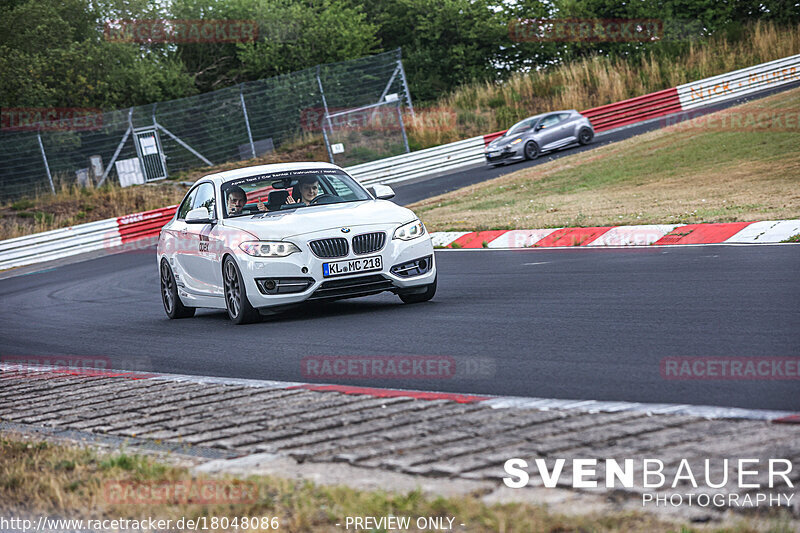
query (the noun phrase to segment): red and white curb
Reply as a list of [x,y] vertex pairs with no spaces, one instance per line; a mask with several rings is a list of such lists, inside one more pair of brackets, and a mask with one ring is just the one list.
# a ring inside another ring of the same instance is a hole
[[451,248],[474,249],[482,248],[497,249],[531,248],[644,246],[715,244],[771,244],[780,243],[800,233],[800,220],[695,224],[683,225],[647,225],[563,228],[520,230],[494,230],[471,232],[432,232],[433,246]]
[[364,395],[376,398],[392,398],[399,397],[423,400],[442,400],[460,403],[477,403],[496,409],[575,410],[587,413],[641,412],[650,415],[682,415],[713,419],[739,419],[762,420],[774,423],[800,423],[800,414],[790,411],[739,408],[701,405],[570,399],[554,399],[530,397],[499,396],[403,389],[396,389],[328,384],[204,376],[164,373],[147,373],[139,371],[123,371],[82,369],[72,370],[46,365],[24,365],[0,363],[0,380],[6,375],[11,378],[24,374],[43,379],[68,375],[79,377],[89,377],[182,382],[201,384],[232,385],[268,389],[292,390],[297,389],[320,392],[332,392],[351,395]]

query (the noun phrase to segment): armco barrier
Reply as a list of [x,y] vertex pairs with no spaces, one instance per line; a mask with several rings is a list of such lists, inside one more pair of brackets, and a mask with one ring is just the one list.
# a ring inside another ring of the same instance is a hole
[[108,219],[68,228],[64,228],[28,236],[11,239],[0,242],[0,269],[5,269],[52,260],[106,248],[112,248],[121,244],[118,228],[117,219]]
[[377,183],[384,183],[389,184],[424,176],[439,172],[452,170],[481,163],[484,159],[484,135],[440,146],[350,167],[345,169],[364,185],[371,185]]
[[169,206],[169,207],[118,218],[117,221],[121,243],[124,244],[141,239],[156,236],[160,233],[161,228],[172,218],[176,210],[177,206]]
[[0,241],[0,270],[57,259],[83,253],[104,249],[111,250],[124,244],[144,238],[157,236],[162,228],[173,216],[176,206],[168,207],[127,216],[103,220],[71,227],[58,229],[42,233]]
[[[601,132],[655,118],[715,104],[791,83],[800,81],[800,54],[792,56],[619,102],[582,111],[592,122],[596,131]],[[109,248],[158,235],[160,229],[174,214],[175,206],[66,228],[0,242],[0,270],[47,261],[104,248]],[[363,184],[394,183],[475,165],[484,162],[484,146],[505,132],[497,132],[440,146],[350,167],[346,169]],[[608,239],[607,245],[623,241],[631,235],[632,227],[620,227],[601,235],[589,235],[587,228],[552,237],[554,242],[596,246]],[[781,226],[772,227],[770,222],[755,223],[768,226],[769,239],[756,237],[752,242],[774,242],[792,223],[783,221]],[[753,223],[725,242],[751,242],[751,238],[743,234],[754,229]],[[521,230],[529,241],[543,232],[548,230]],[[471,244],[482,245],[483,240],[470,233]],[[512,235],[507,233],[497,238],[497,245],[508,240]],[[437,244],[448,244],[440,241],[452,234],[435,236]],[[667,230],[658,237],[672,239]],[[456,232],[460,237],[469,233]],[[744,240],[736,241],[737,235]]]
[[596,132],[604,131],[671,114],[720,103],[791,83],[800,81],[800,55],[796,55],[690,83],[627,100],[582,111],[590,120]]
[[676,88],[671,88],[623,101],[586,110],[581,112],[585,116],[591,121],[595,132],[600,132],[616,128],[682,111]]
[[792,56],[751,67],[689,83],[676,87],[682,110],[686,111],[700,107],[711,105],[791,83],[800,81],[800,54]]

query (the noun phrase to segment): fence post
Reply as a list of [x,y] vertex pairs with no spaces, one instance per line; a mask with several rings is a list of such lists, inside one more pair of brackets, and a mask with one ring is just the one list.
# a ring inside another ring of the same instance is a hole
[[[317,65],[316,70],[316,77],[318,84],[325,111],[325,116],[327,121],[332,133],[333,131],[332,124],[330,120],[329,112],[320,76],[320,67],[321,66]],[[336,164],[335,163],[328,136],[326,132],[324,124],[323,123],[322,128],[324,139],[330,160],[332,164]]]
[[145,182],[147,181],[147,173],[144,164],[143,156],[139,142],[139,139],[134,127],[132,117],[133,107],[129,108],[128,118],[129,128],[133,135],[133,139],[134,147],[135,148],[140,169]]
[[242,84],[239,85],[240,95],[240,99],[247,131],[251,150],[252,158],[255,158],[256,156],[252,134],[245,102],[243,95],[242,88]]
[[167,174],[167,157],[166,155],[159,137],[158,136],[158,124],[156,120],[156,110],[158,102],[153,104],[151,116],[156,139],[157,139],[158,145],[159,154],[163,169],[164,175],[166,178]]
[[43,147],[40,131],[37,131],[37,137],[43,160],[46,170],[50,186],[53,194],[55,194],[55,190],[53,181],[45,151]]
[[405,151],[407,153],[411,152],[410,151],[408,140],[405,128],[400,105],[397,105],[396,108],[400,125],[401,127],[402,135],[404,143]]
[[410,92],[408,87],[406,75],[402,64],[401,55],[401,50],[402,49],[398,48],[398,56],[397,63],[399,68],[403,86],[406,97],[406,102],[408,106],[411,113],[412,117],[415,117],[413,106],[411,100]]

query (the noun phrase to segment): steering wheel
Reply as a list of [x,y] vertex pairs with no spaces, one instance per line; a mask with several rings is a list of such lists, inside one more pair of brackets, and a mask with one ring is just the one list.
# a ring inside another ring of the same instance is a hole
[[321,202],[322,199],[331,198],[336,198],[337,196],[332,194],[324,193],[323,193],[313,198],[309,203],[309,205],[315,205]]

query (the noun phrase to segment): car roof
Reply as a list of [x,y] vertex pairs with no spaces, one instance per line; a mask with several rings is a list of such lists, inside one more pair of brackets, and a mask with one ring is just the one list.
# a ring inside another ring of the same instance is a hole
[[204,176],[198,180],[211,180],[218,184],[240,178],[254,175],[293,170],[314,169],[324,168],[327,169],[342,169],[336,165],[325,162],[312,162],[298,162],[260,165],[249,166],[240,168],[211,174]]
[[577,110],[571,109],[573,110],[558,110],[546,112],[528,117],[517,122],[515,125],[522,122],[532,119],[540,118],[546,115],[565,113],[578,114]]

